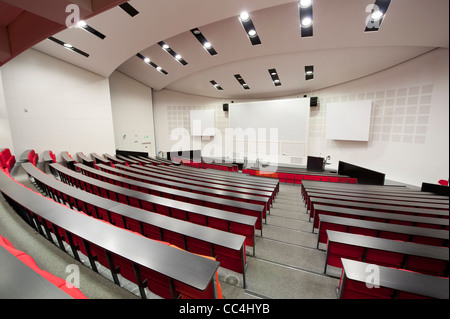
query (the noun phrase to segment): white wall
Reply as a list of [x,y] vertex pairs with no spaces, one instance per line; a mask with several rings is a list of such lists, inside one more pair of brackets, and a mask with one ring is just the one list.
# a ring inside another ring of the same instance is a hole
[[[319,97],[320,106],[311,110],[309,138],[309,155],[316,156],[331,156],[331,167],[337,168],[339,160],[372,169],[386,174],[386,179],[399,181],[409,184],[420,186],[422,182],[436,183],[440,179],[449,179],[449,96],[448,92],[449,82],[449,49],[439,49],[373,75],[340,85],[315,92],[311,95]],[[361,100],[373,100],[371,127],[369,142],[334,141],[325,139],[325,123],[327,103]]]
[[[338,161],[344,161],[385,173],[388,180],[394,180],[418,186],[423,182],[435,183],[440,179],[449,179],[449,97],[448,93],[449,81],[449,53],[447,49],[438,49],[414,59],[364,78],[314,92],[307,92],[308,96],[319,96],[320,106],[311,108],[308,135],[308,156],[331,156],[331,168],[337,169]],[[222,111],[222,104],[230,102],[219,99],[206,98],[164,90],[153,93],[157,150],[167,151],[178,142],[170,140],[170,134],[176,127],[185,128],[189,133],[189,109],[216,109],[216,128],[222,131],[229,127],[228,114]],[[371,127],[369,142],[335,141],[325,139],[326,104],[332,102],[340,102],[362,100],[373,100]],[[184,146],[189,149],[192,145],[192,140],[187,139]],[[300,93],[296,96],[289,96],[284,98],[293,98],[304,95]],[[202,148],[211,141],[203,141]]]
[[5,148],[9,148],[12,154],[15,155],[9,123],[8,114],[3,86],[2,75],[2,70],[0,67],[0,149]]
[[30,49],[15,58],[1,68],[4,89],[4,93],[15,154],[17,159],[26,149],[34,149],[41,158],[43,151],[52,150],[57,156],[60,161],[60,152],[67,151],[73,155],[77,152],[82,152],[88,156],[92,151],[101,154],[115,150],[109,87],[108,79],[99,76],[34,50]]
[[152,92],[151,88],[115,70],[110,77],[109,80],[111,95],[111,104],[116,148],[120,150],[147,152],[153,157],[155,154],[155,140],[153,115]]
[[[205,154],[209,156],[226,156],[215,152],[222,150],[223,141],[219,140],[219,136],[225,137],[225,128],[229,127],[228,112],[223,112],[223,106],[224,100],[186,94],[164,89],[160,91],[153,91],[153,98],[154,115],[156,138],[156,152],[161,151],[165,153],[173,149],[192,150],[202,150],[202,155]],[[214,110],[215,118],[215,127],[218,131],[215,137],[207,138],[195,137],[191,138],[190,133],[190,110]],[[217,148],[214,144],[217,143]]]

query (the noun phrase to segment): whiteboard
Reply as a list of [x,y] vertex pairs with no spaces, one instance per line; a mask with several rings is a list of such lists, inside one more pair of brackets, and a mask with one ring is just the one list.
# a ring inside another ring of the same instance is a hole
[[214,136],[215,132],[214,115],[214,110],[190,110],[190,118],[191,136]]
[[310,110],[310,98],[297,98],[295,99],[270,100],[254,102],[234,103],[229,104],[229,112],[230,128],[235,129],[240,129],[245,130],[249,128],[255,131],[259,140],[262,134],[258,134],[258,129],[262,130],[266,132],[266,140],[270,140],[270,128],[275,128],[278,132],[278,139],[286,141],[295,141],[306,142],[308,137],[308,125]]
[[369,141],[370,126],[372,106],[372,100],[365,100],[361,101],[344,102],[332,103],[327,103],[326,120],[326,139],[337,140],[362,141]]

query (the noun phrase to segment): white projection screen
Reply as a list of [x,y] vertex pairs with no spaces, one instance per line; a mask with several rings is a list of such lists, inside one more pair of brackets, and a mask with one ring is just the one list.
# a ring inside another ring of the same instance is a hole
[[327,103],[326,120],[326,139],[335,140],[358,141],[369,141],[372,105],[372,100],[364,100],[360,101],[343,102],[333,103]]
[[[310,110],[310,98],[297,98],[293,99],[270,100],[250,102],[232,103],[229,106],[229,115],[230,127],[234,132],[243,131],[254,134],[246,134],[245,139],[247,141],[257,140],[256,150],[251,144],[244,149],[236,150],[240,155],[265,159],[264,151],[270,151],[271,156],[276,151],[276,156],[268,160],[273,161],[277,160],[281,163],[293,163],[292,157],[302,157],[306,158],[306,154],[308,137],[308,129]],[[240,137],[235,136],[234,141]],[[277,134],[272,133],[276,130]],[[298,159],[294,162],[298,163]]]

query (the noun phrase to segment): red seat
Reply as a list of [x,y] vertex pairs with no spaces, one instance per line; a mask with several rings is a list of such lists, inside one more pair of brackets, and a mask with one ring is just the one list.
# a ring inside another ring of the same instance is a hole
[[448,186],[449,185],[448,180],[439,180],[438,183],[443,186]]
[[344,258],[354,260],[361,261],[364,253],[364,248],[362,247],[353,246],[340,243],[328,242],[327,247],[327,254],[328,258],[327,260],[327,264],[332,266],[342,268],[341,258]]
[[368,249],[366,253],[366,258],[365,262],[379,265],[389,267],[400,268],[402,264],[404,257],[404,255],[398,253],[378,250],[376,249]]
[[403,268],[413,271],[425,274],[436,276],[441,276],[446,277],[446,270],[448,265],[448,261],[431,259],[417,256],[408,256],[406,262],[405,267]]
[[383,287],[375,288],[377,287],[372,287],[363,282],[356,281],[346,278],[344,285],[345,286],[340,288],[343,289],[342,294],[342,299],[391,299],[394,293],[394,290],[389,288]]

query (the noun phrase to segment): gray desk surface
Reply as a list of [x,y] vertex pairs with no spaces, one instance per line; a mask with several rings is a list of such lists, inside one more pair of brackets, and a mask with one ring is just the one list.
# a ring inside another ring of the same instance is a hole
[[409,255],[424,257],[441,260],[449,261],[449,248],[447,247],[432,246],[423,244],[393,240],[356,234],[327,230],[328,238],[329,242],[336,242],[361,247],[399,253]]
[[118,192],[124,195],[133,197],[137,199],[168,207],[198,214],[241,224],[249,225],[254,227],[257,219],[256,217],[240,214],[230,212],[198,205],[188,203],[174,200],[158,196],[148,194],[100,181],[75,172],[57,163],[49,165],[56,170],[73,177],[112,191],[114,192]]
[[211,194],[231,197],[244,199],[249,200],[257,201],[263,203],[267,205],[269,200],[269,196],[264,197],[262,196],[257,196],[250,194],[246,194],[235,192],[230,191],[225,189],[214,189],[205,185],[201,185],[198,182],[197,185],[188,184],[184,183],[185,179],[171,180],[163,180],[159,178],[143,175],[138,172],[133,172],[116,168],[113,168],[102,164],[98,164],[98,167],[106,171],[117,173],[147,181],[170,186],[188,189],[194,190]]
[[386,223],[368,221],[351,218],[337,217],[336,216],[324,215],[319,214],[320,222],[319,230],[323,223],[330,223],[358,227],[378,230],[383,231],[399,233],[406,234],[414,236],[420,236],[429,237],[447,240],[449,239],[449,231],[436,229],[426,228],[420,227],[399,225]]
[[418,191],[408,192],[388,192],[375,190],[353,189],[345,189],[323,187],[309,186],[303,188],[307,195],[310,192],[332,192],[337,194],[341,193],[349,195],[350,194],[364,194],[384,196],[391,197],[389,196],[394,196],[410,198],[433,199],[449,200],[448,196],[437,195],[432,193]]
[[420,202],[412,201],[407,199],[401,200],[393,200],[388,197],[382,198],[378,198],[358,197],[341,195],[329,194],[323,194],[315,193],[309,195],[309,198],[324,198],[336,200],[352,201],[359,202],[371,203],[391,205],[397,206],[423,208],[432,208],[438,210],[446,210],[448,213],[449,207],[449,203],[437,204],[438,203]]
[[255,190],[251,190],[246,188],[242,188],[237,185],[233,186],[230,186],[212,183],[199,181],[193,181],[190,179],[182,177],[178,177],[171,175],[161,174],[156,171],[154,172],[134,167],[129,167],[125,165],[116,164],[116,168],[123,171],[133,172],[139,174],[149,176],[153,176],[159,178],[166,179],[172,181],[177,181],[188,184],[195,185],[212,188],[226,190],[231,190],[236,192],[243,193],[251,194],[259,196],[271,197],[271,192]]
[[[340,206],[351,207],[356,207],[364,209],[371,210],[398,212],[402,212],[414,214],[419,214],[439,216],[449,216],[449,210],[434,209],[410,207],[405,207],[401,206],[384,204],[380,203],[365,203],[354,201],[337,200],[324,198],[317,198],[311,197],[310,199],[313,209],[316,204],[327,204]],[[312,218],[315,214],[312,208],[310,212]]]
[[180,196],[196,200],[200,200],[204,202],[209,202],[218,204],[223,205],[235,207],[240,209],[244,209],[254,211],[261,212],[265,211],[265,205],[255,204],[244,202],[230,200],[223,198],[199,194],[160,186],[143,182],[136,181],[132,179],[122,177],[99,170],[88,167],[82,164],[76,164],[75,166],[81,169],[115,180],[128,184],[137,186],[141,188],[145,188],[156,191],[162,193],[170,194],[173,196]]
[[28,174],[32,175],[36,179],[53,188],[72,197],[80,199],[82,201],[120,215],[177,233],[190,237],[235,250],[240,250],[243,246],[245,238],[242,236],[227,232],[168,217],[163,215],[141,210],[141,209],[122,204],[78,189],[63,183],[46,174],[39,170],[29,163],[22,164],[22,166]]
[[320,191],[312,190],[308,190],[307,194],[310,196],[321,197],[321,195],[330,195],[343,196],[353,198],[375,199],[388,200],[403,201],[423,203],[427,203],[447,205],[449,204],[449,198],[437,198],[429,197],[427,198],[411,196],[407,197],[403,196],[404,195],[397,196],[397,194],[393,195],[380,194],[366,193],[352,193],[331,191],[324,190]]
[[[334,189],[345,189],[352,190],[356,189],[361,190],[381,191],[385,192],[404,193],[420,193],[421,191],[414,188],[393,186],[385,185],[386,186],[372,185],[359,184],[339,183],[335,183],[315,181],[302,181],[302,187],[325,187],[329,189],[333,188]],[[427,194],[432,194],[431,192]]]
[[73,234],[124,258],[200,290],[206,289],[219,266],[219,262],[207,259],[160,243],[145,237],[100,221],[70,209],[38,194],[17,183],[1,172],[0,177],[0,190],[22,206],[61,228],[67,230]]
[[[414,223],[421,223],[445,226],[449,226],[449,219],[445,218],[441,218],[425,217],[407,214],[389,213],[360,209],[354,209],[342,207],[327,205],[315,205],[315,211],[320,213],[324,212],[328,212],[340,214],[345,214],[354,215],[360,217],[372,217],[381,219],[390,220],[406,221]],[[317,212],[314,216],[314,220],[313,224],[317,227]]]
[[0,299],[74,299],[59,288],[21,261],[3,247],[0,245]]
[[200,173],[195,173],[187,172],[172,170],[168,170],[164,169],[168,166],[161,167],[161,166],[156,167],[148,166],[130,165],[132,167],[168,175],[179,176],[184,178],[188,178],[194,180],[203,181],[203,182],[207,181],[211,183],[216,183],[230,186],[234,186],[239,185],[239,187],[252,189],[264,191],[273,193],[275,190],[275,186],[268,186],[260,184],[250,183],[232,179],[228,179],[206,176]]
[[[382,266],[378,266],[379,271],[380,287],[385,287],[393,289],[440,299],[449,299],[449,279],[411,272]],[[367,268],[369,264],[357,261],[342,259],[345,276],[349,279],[361,282],[366,282],[368,275],[372,274],[372,268],[367,272]]]

